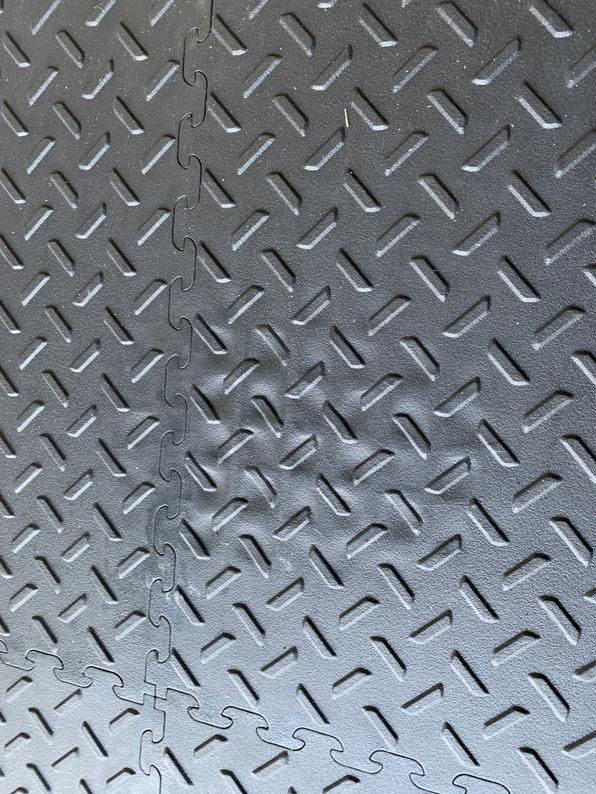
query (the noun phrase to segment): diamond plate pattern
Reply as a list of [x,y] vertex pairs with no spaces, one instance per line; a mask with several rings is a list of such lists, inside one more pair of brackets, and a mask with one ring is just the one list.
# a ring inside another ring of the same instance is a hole
[[[411,791],[493,794],[539,791],[584,794],[596,774],[593,680],[596,661],[592,532],[596,475],[594,320],[593,106],[594,56],[590,2],[503,2],[238,0],[108,1],[101,3],[7,3],[2,15],[3,159],[1,420],[3,517],[0,604],[2,712],[8,790],[107,791],[122,783],[132,791],[232,790],[236,792]],[[70,717],[59,710],[65,698],[79,703]]]
[[175,675],[212,720],[230,702],[265,714],[273,737],[287,743],[302,723],[329,732],[345,744],[345,763],[363,766],[370,751],[379,746],[417,756],[424,735],[425,784],[447,791],[458,768],[500,781],[509,787],[579,790],[591,760],[578,762],[577,749],[589,747],[592,726],[583,678],[592,661],[591,477],[595,470],[590,415],[593,324],[585,298],[592,282],[593,221],[583,201],[591,175],[578,167],[589,148],[588,82],[571,85],[574,66],[590,46],[582,37],[588,7],[559,13],[546,4],[506,4],[506,13],[451,3],[371,6],[354,4],[239,4],[216,7],[210,47],[201,47],[195,63],[209,78],[206,120],[192,135],[203,165],[201,205],[185,222],[196,243],[196,281],[172,294],[176,317],[193,322],[191,365],[168,374],[173,391],[185,395],[189,416],[183,444],[167,447],[167,466],[185,477],[183,508],[168,536],[177,553],[176,586],[151,604],[172,623],[172,653],[165,665],[153,665],[149,678],[165,688]]
[[[9,659],[18,663],[31,647],[59,654],[66,675],[77,679],[87,665],[108,665],[119,671],[136,694],[143,687],[146,647],[167,647],[167,635],[152,626],[147,615],[147,587],[164,573],[151,544],[152,515],[166,494],[159,491],[158,449],[164,429],[163,363],[181,344],[167,322],[168,276],[162,252],[169,249],[172,205],[185,186],[175,171],[178,103],[185,101],[180,61],[171,57],[179,23],[163,2],[142,14],[138,3],[78,4],[74,27],[70,4],[12,3],[4,11],[3,105],[2,146],[6,155],[3,170],[3,296],[3,519],[1,622]],[[179,11],[189,19],[194,3],[180,3]],[[181,88],[171,92],[169,85],[176,79]]]
[[[88,668],[89,677],[82,688],[59,681],[53,674],[58,671],[55,657],[33,651],[30,658],[35,663],[31,671],[5,667],[6,687],[2,689],[3,719],[0,729],[0,739],[3,749],[3,791],[109,791],[119,787],[131,792],[155,792],[159,790],[158,776],[146,777],[139,768],[139,749],[144,731],[151,730],[156,736],[163,735],[163,715],[156,710],[150,697],[138,703],[121,699],[117,690],[123,681],[112,673],[95,668]],[[54,679],[50,693],[45,688]]]

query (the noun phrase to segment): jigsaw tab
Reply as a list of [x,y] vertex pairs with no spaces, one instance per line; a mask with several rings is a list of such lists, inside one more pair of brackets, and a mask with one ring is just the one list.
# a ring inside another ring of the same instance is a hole
[[500,783],[483,778],[472,774],[465,773],[456,776],[453,780],[453,785],[457,790],[457,794],[513,794],[507,787]]
[[[193,112],[186,115],[182,118],[179,124],[177,154],[179,165],[186,170],[193,169],[193,182],[199,187],[201,179],[201,162],[198,155],[200,148],[200,128],[203,124],[206,111],[203,109],[202,113]],[[199,202],[199,197],[197,193],[195,203]],[[199,73],[204,80],[204,76]]]
[[360,787],[359,791],[374,794],[382,792],[389,794],[416,794],[419,790],[415,782],[417,775],[424,775],[424,770],[421,764],[414,758],[386,750],[375,750],[367,758],[365,753],[361,758],[356,754],[345,752],[341,750],[332,749],[331,755],[334,760],[348,771],[352,772]]
[[183,75],[186,82],[192,86],[196,85],[200,78],[206,79],[204,75],[199,71],[200,46],[207,38],[211,32],[212,20],[212,10],[213,0],[199,0],[198,5],[199,6],[197,18],[200,24],[196,27],[191,29],[187,34],[184,41],[183,58]]
[[182,276],[187,289],[191,285],[194,272],[194,266],[197,230],[199,228],[201,183],[199,177],[191,184],[189,193],[178,198],[174,205],[172,228],[172,240],[175,247],[179,252],[188,252],[187,261],[182,271]]
[[415,770],[411,772],[411,779],[416,789],[424,794],[512,794],[509,788],[503,784],[470,772],[461,773],[453,778],[452,783],[449,782],[450,770],[446,768],[444,776],[430,772],[425,769]]
[[[169,432],[174,434],[179,443],[186,434],[186,425],[188,406],[186,399],[183,374],[190,361],[190,343],[187,351],[171,357],[168,361],[166,367],[164,392],[167,403],[176,410],[173,415]],[[190,323],[184,319],[181,322],[183,328],[191,329]]]
[[178,514],[180,510],[181,499],[183,483],[183,479],[176,468],[179,464],[179,453],[184,434],[182,431],[180,441],[176,444],[174,433],[169,431],[162,437],[160,451],[159,463],[161,476],[165,483],[169,484],[168,499],[166,504],[168,517],[175,518]]

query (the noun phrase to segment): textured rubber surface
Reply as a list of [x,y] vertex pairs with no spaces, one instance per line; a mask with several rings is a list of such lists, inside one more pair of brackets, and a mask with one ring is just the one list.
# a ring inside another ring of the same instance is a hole
[[6,0],[1,4],[0,416],[0,790],[8,792],[288,792],[491,794],[596,792],[596,595],[593,560],[596,471],[594,317],[596,274],[594,183],[596,50],[592,1],[256,0]]

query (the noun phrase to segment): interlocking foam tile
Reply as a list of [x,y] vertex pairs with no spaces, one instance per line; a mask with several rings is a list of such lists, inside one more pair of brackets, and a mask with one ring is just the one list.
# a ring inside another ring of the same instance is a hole
[[[424,791],[442,794],[587,794],[596,776],[594,521],[596,500],[595,359],[594,12],[592,0],[212,0],[5,0],[0,3],[0,202],[0,723],[9,791],[142,791],[327,792],[346,788],[373,794]],[[65,696],[77,709],[60,712]]]

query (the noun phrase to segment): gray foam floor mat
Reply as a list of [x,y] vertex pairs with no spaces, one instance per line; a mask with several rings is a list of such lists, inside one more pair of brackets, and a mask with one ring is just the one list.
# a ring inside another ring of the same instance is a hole
[[235,794],[417,794],[596,793],[595,361],[595,11],[592,0],[6,0],[0,1],[0,69],[0,790],[5,794],[99,792]]

